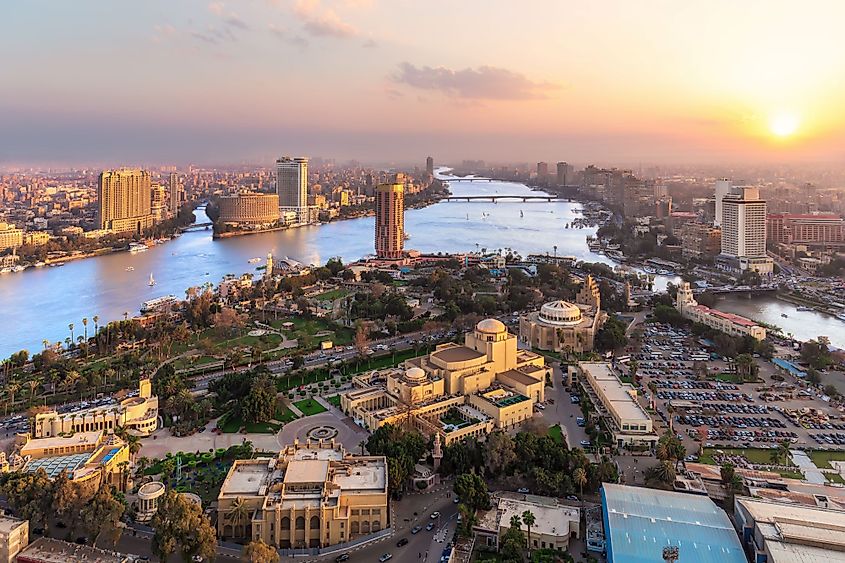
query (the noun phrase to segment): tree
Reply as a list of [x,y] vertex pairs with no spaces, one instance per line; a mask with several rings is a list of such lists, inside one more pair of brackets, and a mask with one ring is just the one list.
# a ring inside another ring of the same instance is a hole
[[99,541],[104,534],[111,539],[111,545],[115,544],[119,538],[121,530],[119,523],[125,509],[124,503],[115,498],[111,485],[103,483],[97,491],[92,499],[85,504],[80,513],[80,519],[83,526],[89,535],[93,536],[92,545],[96,547]]
[[39,468],[35,473],[11,473],[0,488],[0,494],[6,497],[9,506],[15,514],[22,518],[30,521],[30,525],[34,528],[45,528],[50,514],[53,512],[50,480],[43,468]]
[[[228,510],[225,516],[227,521],[232,525],[233,533],[236,537],[242,537],[245,535],[244,530],[245,524],[249,517],[249,507],[245,498],[239,496],[234,501],[232,505]],[[239,527],[241,533],[238,533]]]
[[738,355],[735,360],[737,370],[737,374],[741,377],[743,381],[753,381],[757,376],[758,367],[752,356],[746,353]]
[[150,525],[155,530],[152,541],[152,553],[164,561],[178,550],[184,562],[188,563],[197,555],[205,559],[213,559],[216,549],[216,540],[215,531],[208,518],[203,513],[201,507],[172,490],[168,490],[166,494],[159,499],[158,509]]
[[480,475],[473,473],[465,473],[458,476],[455,481],[454,490],[457,496],[468,506],[474,510],[482,509],[486,510],[490,508],[490,500],[487,486],[483,479]]
[[832,398],[836,398],[839,396],[839,392],[837,388],[832,384],[826,384],[823,389],[824,394]]
[[806,376],[806,381],[811,385],[818,386],[821,382],[821,378],[820,374],[817,370],[813,368],[808,368]]
[[501,431],[496,431],[489,435],[486,442],[486,447],[484,451],[485,466],[488,474],[492,477],[498,477],[505,473],[517,459],[514,449],[514,443],[512,437],[506,433]]
[[511,518],[508,531],[503,536],[500,545],[500,553],[503,559],[510,561],[523,562],[523,551],[526,544],[526,539],[521,529],[522,522],[519,515],[515,514]]
[[529,510],[527,510],[522,513],[522,519],[523,523],[527,526],[527,542],[528,546],[529,556],[530,558],[531,546],[531,527],[536,521],[534,514]]
[[625,334],[626,328],[625,324],[611,315],[606,321],[604,325],[597,333],[595,339],[595,348],[602,352],[614,350],[626,345],[628,340]]
[[785,465],[789,459],[790,453],[790,447],[791,443],[787,440],[783,440],[777,444],[776,448],[770,451],[770,459],[773,464],[778,465]]
[[244,547],[243,554],[244,558],[251,563],[279,563],[280,559],[278,552],[272,547],[263,542],[263,540],[259,539],[249,543],[248,545]]
[[257,423],[269,420],[273,417],[275,411],[276,397],[276,390],[274,385],[270,378],[265,372],[255,377],[252,382],[248,394],[240,401],[240,407],[243,419],[246,423]]
[[580,494],[583,498],[583,488],[586,483],[587,485],[587,478],[586,471],[582,468],[578,466],[573,473],[573,483],[579,487]]
[[647,469],[645,474],[647,481],[668,486],[674,482],[676,475],[675,467],[671,461],[665,460],[659,462],[655,465]]
[[61,519],[68,516],[72,519],[76,519],[78,512],[78,504],[80,501],[80,492],[78,487],[68,476],[66,471],[62,470],[58,476],[53,480],[51,493],[52,501],[52,507],[57,517]]

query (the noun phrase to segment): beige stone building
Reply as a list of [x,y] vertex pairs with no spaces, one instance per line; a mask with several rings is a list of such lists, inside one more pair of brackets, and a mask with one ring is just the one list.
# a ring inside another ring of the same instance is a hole
[[12,563],[16,560],[17,554],[29,544],[29,524],[28,520],[22,520],[9,516],[4,515],[0,517],[0,563]]
[[375,248],[378,258],[387,259],[398,259],[402,257],[404,244],[404,175],[398,174],[392,183],[379,184],[375,193]]
[[684,282],[678,290],[676,297],[676,309],[686,318],[694,322],[703,324],[732,336],[750,336],[757,340],[764,340],[766,336],[766,329],[749,319],[736,314],[724,312],[701,305],[695,299],[692,290],[688,282]]
[[255,225],[272,224],[278,222],[280,218],[279,203],[279,198],[278,194],[262,193],[241,193],[231,196],[224,196],[219,198],[220,214],[219,220],[223,223],[234,224],[248,224]]
[[[555,498],[504,492],[492,497],[493,509],[486,511],[478,511],[477,522],[473,529],[477,545],[484,546],[498,550],[501,539],[510,528],[510,521],[513,515],[520,516],[528,510],[534,515],[535,521],[530,530],[531,550],[544,549],[567,550],[570,540],[579,538],[581,514],[579,508],[562,504]],[[527,537],[528,527],[523,524],[521,528]]]
[[520,317],[520,341],[540,350],[586,352],[593,349],[595,335],[607,320],[607,314],[601,310],[601,300],[598,286],[592,276],[588,275],[579,292],[574,303],[562,300],[545,303],[539,310]]
[[341,394],[341,409],[370,431],[387,424],[411,423],[426,435],[439,434],[445,445],[469,437],[482,438],[495,429],[512,428],[532,416],[534,403],[543,402],[546,377],[549,371],[542,356],[517,348],[517,338],[508,332],[504,324],[494,319],[487,319],[478,323],[475,330],[466,334],[463,346],[452,343],[440,345],[431,354],[407,360],[402,367],[359,377],[354,380],[355,389]]
[[54,410],[37,414],[32,427],[32,437],[38,438],[74,434],[72,433],[98,431],[113,432],[118,428],[125,428],[129,431],[141,436],[148,436],[158,428],[158,397],[152,395],[151,380],[142,378],[139,383],[139,392],[137,396],[126,398],[117,405],[97,407],[80,411],[61,414]]
[[236,538],[248,540],[262,539],[265,543],[282,548],[324,547],[357,539],[389,527],[387,461],[383,456],[352,456],[333,442],[329,443],[295,443],[280,451],[277,456],[235,461],[222,485],[218,498],[217,536],[227,539]]
[[0,251],[12,248],[16,248],[22,246],[24,238],[24,231],[15,227],[15,225],[7,223],[0,222]]
[[137,169],[104,170],[99,177],[97,194],[98,198],[98,228],[110,230],[117,233],[141,233],[152,226],[154,219],[151,208],[152,196],[151,176],[149,172]]

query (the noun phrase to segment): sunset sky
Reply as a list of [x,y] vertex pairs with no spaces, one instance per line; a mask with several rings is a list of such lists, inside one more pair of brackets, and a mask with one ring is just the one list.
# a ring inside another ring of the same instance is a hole
[[832,1],[726,0],[691,2],[675,0],[518,0],[235,0],[51,1],[6,2],[0,10],[0,163],[224,163],[267,161],[280,154],[318,155],[383,162],[419,160],[428,153],[443,161],[471,158],[508,161],[559,160],[603,163],[841,161],[845,151],[845,42],[842,38],[845,2]]

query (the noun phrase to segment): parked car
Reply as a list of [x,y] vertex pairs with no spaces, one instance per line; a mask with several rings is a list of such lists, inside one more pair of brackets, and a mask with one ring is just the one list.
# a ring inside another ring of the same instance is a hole
[[387,561],[393,557],[391,553],[383,553],[379,558],[379,562],[383,563]]
[[402,547],[408,544],[409,542],[408,538],[402,538],[396,543],[397,547]]
[[347,552],[336,557],[335,560],[338,563],[340,563],[349,560],[350,556]]
[[425,529],[428,531],[432,531],[435,526],[436,525],[432,522],[430,522],[426,525]]
[[414,535],[418,533],[422,530],[422,527],[418,525],[416,526],[414,526],[411,530],[411,534],[415,534]]
[[438,511],[434,511],[436,512],[431,513],[430,518],[433,520],[435,520],[439,518],[440,516],[440,512]]

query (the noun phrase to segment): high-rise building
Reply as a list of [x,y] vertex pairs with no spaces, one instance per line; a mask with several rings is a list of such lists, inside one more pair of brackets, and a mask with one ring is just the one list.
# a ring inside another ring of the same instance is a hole
[[543,182],[548,179],[548,163],[544,162],[538,162],[536,166],[537,178],[538,181]]
[[[572,179],[573,175],[573,167],[566,162],[558,162],[556,166],[556,180],[558,185],[563,186],[567,186],[567,181]],[[538,172],[539,175],[539,169]]]
[[404,242],[404,174],[397,174],[392,182],[377,185],[375,197],[375,250],[378,257],[384,259],[397,259],[402,257]]
[[433,157],[429,156],[426,159],[426,171],[429,176],[433,176],[434,170],[434,161]]
[[715,205],[715,218],[714,222],[715,226],[720,227],[722,222],[723,207],[722,206],[724,197],[731,191],[732,185],[731,180],[727,178],[721,178],[716,181],[714,193]]
[[170,209],[171,215],[175,217],[178,214],[182,201],[179,179],[177,173],[174,172],[169,175],[169,187]]
[[153,184],[151,187],[151,212],[155,221],[160,221],[164,219],[165,201],[165,187],[159,184]]
[[151,212],[151,178],[149,172],[136,169],[105,170],[99,175],[98,188],[98,224],[100,229],[105,229],[120,233],[140,233],[152,226],[153,222],[153,216]]
[[276,160],[276,171],[277,175],[276,188],[280,206],[283,211],[294,211],[297,215],[297,222],[303,223],[307,214],[308,190],[308,159],[304,157],[289,157],[285,156]]
[[721,253],[724,263],[733,263],[732,269],[745,270],[749,269],[765,274],[772,273],[772,260],[766,256],[766,202],[760,198],[759,189],[754,187],[742,186],[733,188],[722,199],[722,224]]

